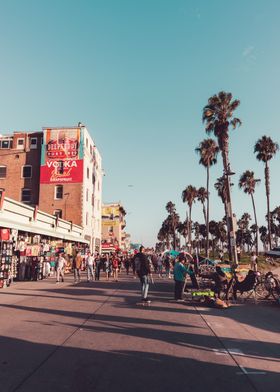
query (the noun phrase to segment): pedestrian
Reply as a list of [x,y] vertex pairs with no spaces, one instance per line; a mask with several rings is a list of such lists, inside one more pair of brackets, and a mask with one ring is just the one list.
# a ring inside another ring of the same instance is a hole
[[130,260],[130,259],[127,255],[124,262],[124,264],[127,276],[128,275],[129,275]]
[[170,256],[167,254],[164,260],[165,268],[166,278],[167,276],[170,280],[171,276],[170,271],[171,265],[169,264],[171,264],[170,260]]
[[174,276],[175,285],[174,292],[174,297],[176,301],[181,302],[183,301],[183,292],[185,281],[186,275],[188,271],[185,265],[185,261],[186,261],[184,253],[180,253],[177,260],[176,261],[174,267],[174,272],[173,270]]
[[94,260],[93,253],[92,255],[89,251],[86,259],[87,277],[87,282],[93,281],[94,279]]
[[117,256],[115,255],[113,255],[112,260],[113,276],[113,280],[114,278],[116,282],[118,281],[118,277],[119,265],[119,260]]
[[74,279],[75,283],[81,282],[80,281],[81,279],[80,272],[82,265],[82,257],[80,252],[78,252],[76,256],[77,257],[74,257],[73,265],[74,271]]
[[58,283],[60,282],[60,278],[61,276],[61,281],[64,282],[64,269],[67,263],[65,258],[63,256],[65,255],[62,253],[60,253],[57,260],[56,265],[56,283]]
[[251,254],[250,263],[251,261],[250,265],[250,269],[254,271],[255,272],[257,272],[258,268],[257,263],[258,263],[258,259],[256,254],[257,253],[253,252]]
[[236,248],[238,261],[239,263],[241,260],[241,250],[240,246],[236,246],[238,247]]
[[107,253],[106,258],[104,264],[104,265],[106,276],[107,281],[109,281],[110,271],[110,259],[108,254]]
[[145,247],[141,246],[135,258],[135,266],[136,272],[140,280],[141,286],[142,302],[146,303],[150,303],[151,302],[149,298],[148,297],[149,284],[149,280],[151,277],[151,273],[149,261],[147,257],[144,252],[145,252]]
[[102,265],[101,261],[101,257],[98,253],[95,258],[95,280],[98,281],[99,281],[100,277],[101,263]]
[[159,254],[157,258],[157,266],[158,276],[162,278],[162,265],[163,267],[162,258],[160,254]]

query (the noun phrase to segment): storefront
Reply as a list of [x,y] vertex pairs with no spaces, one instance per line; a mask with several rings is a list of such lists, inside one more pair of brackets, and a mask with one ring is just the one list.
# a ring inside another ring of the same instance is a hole
[[82,227],[76,225],[31,207],[8,198],[3,198],[0,201],[0,288],[9,286],[15,279],[20,280],[34,280],[41,279],[54,272],[55,262],[59,253],[64,253],[68,263],[65,273],[71,271],[72,262],[72,258],[78,250],[85,254],[90,242],[82,236]]

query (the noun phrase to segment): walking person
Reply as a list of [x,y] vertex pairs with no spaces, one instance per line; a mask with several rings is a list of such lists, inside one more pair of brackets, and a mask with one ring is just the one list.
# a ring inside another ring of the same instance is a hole
[[113,275],[113,279],[117,282],[118,282],[118,278],[119,264],[119,260],[117,256],[115,255],[113,255],[112,260]]
[[75,283],[79,283],[81,279],[80,272],[82,265],[82,257],[80,252],[79,251],[74,259],[73,263],[74,273],[74,281]]
[[186,275],[188,272],[187,268],[185,266],[185,255],[182,253],[180,253],[177,260],[176,261],[174,267],[174,278],[175,284],[174,293],[174,297],[176,301],[181,302],[183,301],[183,292],[185,281]]
[[138,253],[135,258],[135,268],[138,276],[140,280],[141,286],[142,302],[146,303],[150,303],[151,302],[148,297],[149,284],[149,280],[151,275],[150,264],[148,259],[144,252],[145,248],[141,246]]
[[98,281],[100,280],[100,277],[101,263],[102,265],[101,260],[101,256],[98,254],[97,253],[95,260],[95,280]]
[[87,282],[93,281],[94,279],[94,258],[92,253],[88,252],[88,255],[86,259],[87,277]]
[[127,276],[128,275],[129,275],[130,260],[131,259],[127,256],[125,259],[124,264]]
[[108,254],[107,253],[106,258],[104,264],[105,271],[106,275],[106,280],[109,281],[110,271],[110,259]]
[[162,269],[163,267],[162,258],[160,254],[157,257],[157,264],[158,276],[162,278],[163,277],[162,274]]
[[56,283],[58,283],[60,282],[60,278],[61,276],[61,281],[64,282],[64,269],[67,263],[65,258],[63,256],[65,255],[62,253],[60,253],[57,260],[56,265]]
[[257,272],[258,268],[257,262],[258,264],[258,259],[256,253],[254,252],[251,253],[250,264],[250,269],[254,271],[255,272]]

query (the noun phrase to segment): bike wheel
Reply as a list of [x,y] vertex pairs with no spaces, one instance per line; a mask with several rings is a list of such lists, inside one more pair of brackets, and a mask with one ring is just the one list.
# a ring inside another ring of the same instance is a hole
[[278,281],[276,286],[275,284],[275,288],[274,286],[272,290],[272,295],[275,300],[280,304],[280,286],[278,285]]
[[258,283],[257,283],[254,290],[257,298],[259,299],[263,299],[267,298],[270,294],[270,293],[262,282]]

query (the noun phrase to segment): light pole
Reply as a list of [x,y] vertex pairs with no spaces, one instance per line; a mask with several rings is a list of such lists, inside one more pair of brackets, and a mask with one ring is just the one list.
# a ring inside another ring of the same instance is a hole
[[67,201],[70,194],[69,192],[65,193],[64,192],[64,196],[68,196],[65,198],[65,206],[64,219],[67,220],[66,218],[67,214],[66,215],[67,209],[66,211],[67,205]]

